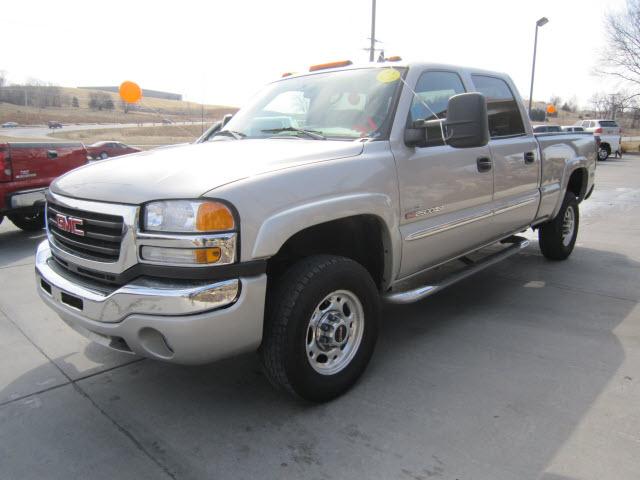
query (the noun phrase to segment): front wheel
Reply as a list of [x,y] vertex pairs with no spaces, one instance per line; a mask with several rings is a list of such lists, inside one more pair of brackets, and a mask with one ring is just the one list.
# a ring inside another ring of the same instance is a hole
[[101,152],[99,156],[102,160],[106,159],[108,158],[108,154],[105,152]]
[[352,260],[339,256],[320,255],[304,259],[293,266],[271,290],[269,294],[264,334],[260,352],[266,374],[273,384],[301,398],[316,402],[328,401],[347,391],[363,373],[372,355],[377,338],[380,313],[380,302],[376,286],[366,269]]
[[579,210],[577,200],[573,193],[567,191],[562,205],[558,214],[554,219],[540,226],[538,233],[540,249],[545,257],[552,260],[565,260],[573,251],[577,237],[579,225]]
[[44,228],[44,209],[38,209],[28,213],[12,214],[8,214],[7,216],[14,224],[17,227],[24,231],[32,232],[40,230]]

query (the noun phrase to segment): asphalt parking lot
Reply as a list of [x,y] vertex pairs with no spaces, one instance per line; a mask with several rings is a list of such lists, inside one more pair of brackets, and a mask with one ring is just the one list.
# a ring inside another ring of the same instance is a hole
[[33,280],[33,253],[43,234],[23,234],[6,220],[0,227],[0,479],[204,479],[475,479],[614,480],[640,479],[640,155],[599,162],[595,194],[581,206],[581,226],[576,249],[568,261],[557,264],[544,260],[535,241],[522,253],[418,304],[385,308],[381,338],[370,367],[354,390],[328,405],[305,405],[273,391],[262,374],[254,354],[203,367],[178,367],[114,353],[77,335],[38,300]]

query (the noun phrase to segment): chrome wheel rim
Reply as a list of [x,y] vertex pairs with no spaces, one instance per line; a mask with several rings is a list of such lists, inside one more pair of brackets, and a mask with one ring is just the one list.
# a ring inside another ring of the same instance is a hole
[[308,323],[305,339],[307,359],[312,368],[317,372],[323,375],[333,375],[341,371],[348,366],[355,356],[362,341],[364,329],[364,313],[362,305],[357,296],[350,291],[342,290],[337,290],[326,296],[316,307]]
[[562,242],[565,247],[571,243],[573,237],[575,226],[575,214],[574,210],[572,206],[569,206],[565,212],[563,220],[562,229]]

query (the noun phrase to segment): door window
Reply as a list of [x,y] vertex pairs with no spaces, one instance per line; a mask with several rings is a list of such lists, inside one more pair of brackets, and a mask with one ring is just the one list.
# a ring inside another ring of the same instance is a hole
[[437,117],[441,119],[446,117],[448,100],[454,95],[464,93],[465,89],[459,75],[453,72],[439,71],[429,71],[422,74],[417,83],[415,90],[416,94],[411,105],[410,118],[411,123],[417,120],[431,120]]
[[506,82],[499,78],[482,75],[472,75],[473,81],[476,89],[486,97],[488,110],[489,131],[492,138],[520,135],[525,133],[522,117],[518,104],[510,88]]

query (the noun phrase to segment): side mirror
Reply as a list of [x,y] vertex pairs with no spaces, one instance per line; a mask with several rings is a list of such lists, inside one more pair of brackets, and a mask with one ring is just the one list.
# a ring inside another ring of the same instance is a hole
[[447,118],[442,120],[425,120],[416,121],[412,127],[405,130],[405,143],[409,146],[424,147],[442,145],[442,131],[444,131],[446,144],[456,148],[468,148],[484,146],[489,140],[487,106],[485,97],[481,93],[472,92],[453,96],[449,99],[447,109]]
[[448,144],[455,148],[468,148],[485,146],[489,140],[487,105],[484,95],[476,92],[454,95],[449,99],[448,106],[447,117],[445,122],[446,130],[446,140]]
[[230,121],[233,116],[232,114],[225,114],[222,120],[221,128],[225,126]]

